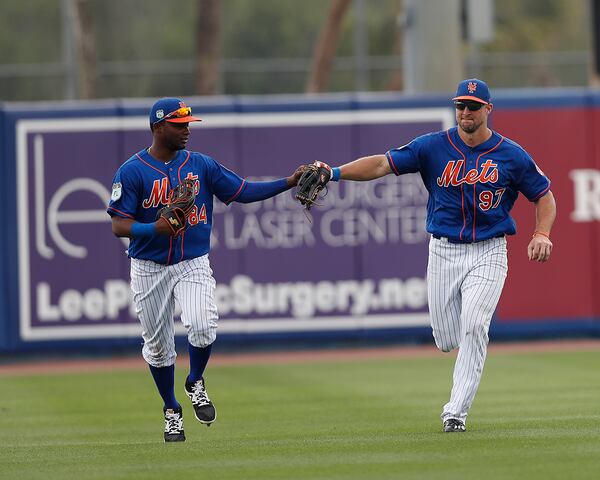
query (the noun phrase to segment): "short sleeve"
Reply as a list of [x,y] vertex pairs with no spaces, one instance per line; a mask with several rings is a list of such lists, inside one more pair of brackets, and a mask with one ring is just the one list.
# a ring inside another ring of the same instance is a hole
[[521,160],[522,164],[521,169],[521,174],[517,184],[517,188],[528,200],[532,202],[536,201],[549,191],[551,183],[529,154],[523,150],[523,155]]
[[214,195],[222,202],[228,205],[232,202],[240,195],[244,188],[245,184],[245,180],[210,157],[207,157],[208,170]]
[[419,153],[422,141],[420,137],[407,144],[397,148],[389,150],[386,154],[388,161],[393,172],[397,175],[408,173],[414,173],[420,171],[420,166]]
[[113,180],[110,199],[108,205],[107,212],[111,217],[116,215],[126,218],[134,218],[139,204],[140,196],[140,192],[133,172],[127,170],[122,167],[117,171]]

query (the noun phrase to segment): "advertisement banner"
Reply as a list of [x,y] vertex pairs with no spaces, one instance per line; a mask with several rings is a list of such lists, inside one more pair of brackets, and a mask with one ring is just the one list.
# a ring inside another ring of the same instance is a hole
[[[365,329],[428,325],[425,277],[428,237],[424,229],[427,195],[419,175],[389,176],[370,182],[346,182],[330,184],[323,204],[306,213],[294,199],[292,190],[260,203],[228,206],[215,202],[211,263],[216,281],[221,333],[255,333]],[[16,124],[17,195],[18,214],[20,339],[26,341],[139,336],[141,331],[131,307],[129,288],[129,262],[125,252],[128,242],[113,236],[106,207],[115,170],[131,155],[152,143],[146,117],[117,117],[20,120]],[[248,180],[266,180],[290,175],[298,165],[320,160],[336,165],[364,155],[380,153],[406,143],[419,134],[447,128],[453,124],[453,111],[447,108],[420,109],[258,113],[204,115],[202,123],[193,126],[189,148],[209,155]]]

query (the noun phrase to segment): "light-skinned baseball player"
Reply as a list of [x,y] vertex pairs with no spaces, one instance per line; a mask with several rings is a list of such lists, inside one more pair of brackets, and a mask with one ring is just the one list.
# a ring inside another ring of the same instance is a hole
[[[204,374],[216,336],[218,315],[214,297],[215,283],[208,257],[210,245],[214,197],[226,204],[237,202],[248,203],[267,199],[295,186],[303,170],[298,170],[288,177],[269,182],[248,182],[207,155],[185,149],[190,136],[189,122],[200,121],[183,101],[177,98],[162,98],[152,106],[149,118],[153,144],[136,153],[120,166],[114,177],[108,211],[112,221],[112,230],[117,237],[128,237],[130,241],[127,251],[131,264],[131,285],[135,309],[142,326],[143,347],[142,352],[164,403],[164,442],[185,441],[182,407],[175,397],[174,380],[175,363],[174,316],[176,301],[182,309],[181,320],[187,330],[190,369],[183,390],[191,400],[197,420],[209,426],[216,420],[216,410],[207,393]],[[193,186],[192,204],[183,209],[171,208],[172,193],[187,182]]]
[[[429,195],[427,207],[426,231],[431,233],[427,273],[429,310],[434,339],[439,349],[445,353],[458,348],[453,377],[453,385],[449,401],[443,407],[441,416],[444,432],[465,432],[466,419],[480,382],[487,351],[489,326],[498,303],[507,273],[507,236],[516,234],[516,225],[510,213],[520,191],[535,207],[535,223],[527,249],[528,259],[538,262],[548,262],[553,246],[549,236],[556,214],[556,207],[549,180],[526,151],[516,143],[489,128],[487,120],[493,109],[488,86],[480,79],[469,79],[461,82],[453,99],[457,126],[448,130],[423,135],[405,145],[382,154],[364,157],[333,169],[321,162],[316,162],[315,168],[328,171],[330,175],[305,175],[298,186],[299,200],[309,206],[314,193],[314,183],[343,180],[366,181],[382,177],[392,173],[396,175],[419,172]],[[313,185],[304,185],[304,177],[313,179]]]

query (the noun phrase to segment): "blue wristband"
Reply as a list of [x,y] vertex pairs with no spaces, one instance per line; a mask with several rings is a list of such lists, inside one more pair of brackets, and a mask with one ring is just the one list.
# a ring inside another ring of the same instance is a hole
[[156,223],[138,223],[136,222],[131,225],[130,231],[133,237],[138,238],[148,238],[154,236],[156,233]]
[[331,181],[339,181],[340,179],[341,172],[340,167],[336,167],[332,168],[332,176]]

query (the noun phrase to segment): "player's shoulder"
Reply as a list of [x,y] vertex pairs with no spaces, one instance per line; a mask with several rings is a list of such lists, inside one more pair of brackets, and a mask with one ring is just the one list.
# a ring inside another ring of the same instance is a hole
[[434,131],[417,137],[418,139],[422,139],[424,141],[439,141],[447,138],[449,130],[441,130],[439,131]]
[[211,156],[205,153],[196,151],[186,150],[187,153],[189,153],[190,159],[205,161],[212,158]]
[[525,148],[515,141],[505,136],[502,136],[502,149],[510,155],[513,159],[515,158],[525,160],[531,160],[531,155],[527,152]]
[[447,135],[447,131],[436,131],[430,132],[416,137],[409,143],[415,146],[422,146],[429,145],[441,142],[445,139]]
[[520,144],[513,140],[505,136],[503,136],[503,141],[505,149],[506,148],[511,148],[515,150],[520,150],[524,152],[525,152],[525,150]]
[[146,150],[142,150],[135,153],[119,166],[119,171],[124,172],[132,171],[136,170],[140,168],[140,164],[141,156]]
[[203,165],[209,165],[217,162],[209,155],[201,152],[193,151],[186,151],[189,155],[189,161],[196,164]]

